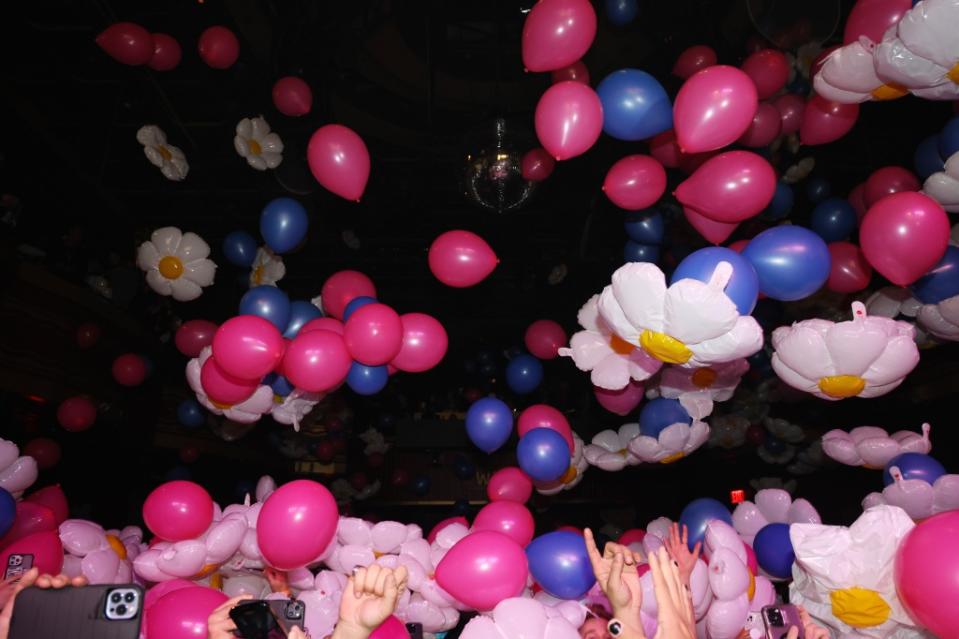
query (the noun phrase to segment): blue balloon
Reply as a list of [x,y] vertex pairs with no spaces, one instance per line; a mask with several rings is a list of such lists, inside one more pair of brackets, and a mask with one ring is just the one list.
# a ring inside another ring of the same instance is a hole
[[197,428],[203,426],[206,420],[206,414],[199,402],[192,398],[189,398],[182,401],[177,408],[177,417],[180,424],[189,428]]
[[263,382],[271,387],[275,395],[282,397],[285,397],[293,391],[295,387],[290,383],[288,379],[281,375],[274,373],[272,373],[266,377]]
[[465,422],[468,438],[480,449],[487,453],[491,453],[504,445],[509,438],[512,432],[514,420],[512,409],[503,401],[495,398],[487,397],[474,402],[467,411]]
[[937,265],[910,286],[912,292],[923,304],[934,304],[959,294],[959,248],[950,245]]
[[665,233],[663,217],[660,212],[653,210],[631,211],[626,213],[624,220],[624,227],[629,239],[641,244],[654,245],[662,244]]
[[0,537],[6,534],[12,526],[16,517],[16,501],[13,497],[7,490],[0,488]]
[[732,526],[732,517],[730,512],[723,503],[711,498],[699,498],[689,503],[683,510],[680,516],[679,522],[681,526],[686,526],[688,533],[688,546],[692,551],[696,543],[704,542],[707,524],[713,520],[720,520]]
[[303,300],[295,300],[290,305],[290,318],[283,334],[286,339],[293,339],[299,332],[303,325],[314,319],[323,317],[322,311],[309,301]]
[[530,573],[534,580],[549,594],[559,599],[577,600],[587,593],[595,583],[595,578],[588,555],[584,538],[578,534],[568,531],[556,531],[534,538],[527,547],[526,552]]
[[565,438],[555,431],[547,428],[534,428],[526,433],[519,441],[516,452],[519,467],[528,475],[535,480],[546,482],[550,482],[560,478],[569,468],[571,452]]
[[846,239],[857,227],[858,217],[854,207],[845,199],[837,197],[830,197],[817,204],[812,213],[811,222],[811,229],[828,243]]
[[646,262],[653,263],[657,262],[660,256],[660,247],[656,245],[641,244],[628,239],[624,247],[624,258],[625,262]]
[[289,324],[291,315],[291,304],[288,296],[285,292],[274,286],[263,285],[252,288],[241,298],[238,315],[255,315],[270,321],[279,331],[284,331]]
[[637,69],[622,69],[612,73],[602,80],[596,90],[603,107],[603,131],[614,138],[627,141],[635,141],[649,138],[672,128],[672,106],[664,88],[652,75]]
[[883,471],[883,481],[885,486],[891,485],[894,481],[890,471],[893,466],[898,467],[904,479],[912,479],[923,480],[932,485],[940,477],[946,474],[946,470],[940,462],[927,454],[907,452],[892,458],[886,465]]
[[819,290],[828,278],[831,268],[831,257],[827,246],[821,237],[806,228],[790,225],[782,225],[763,231],[750,241],[742,253],[754,267],[759,279],[759,291],[771,298],[781,301],[794,301],[805,298]]
[[429,476],[423,475],[415,477],[411,485],[413,492],[418,496],[425,496],[429,493],[431,486],[431,480]]
[[806,188],[806,193],[808,198],[811,202],[816,203],[823,201],[831,195],[831,187],[828,181],[822,177],[811,177],[807,183]]
[[757,561],[760,567],[772,576],[782,579],[791,577],[793,564],[795,560],[795,554],[791,543],[788,524],[782,523],[770,523],[759,530],[754,539],[753,546]]
[[632,22],[638,16],[639,10],[638,0],[606,0],[605,7],[608,20],[613,24],[617,26],[624,26]]
[[387,385],[389,378],[388,370],[386,365],[378,366],[370,366],[364,365],[358,362],[353,362],[347,376],[346,383],[357,394],[366,396],[373,395],[379,392]]
[[951,119],[945,126],[939,135],[938,151],[940,158],[949,159],[955,152],[959,151],[959,115]]
[[282,197],[275,199],[268,203],[261,213],[260,224],[260,230],[265,242],[275,253],[280,254],[289,252],[296,248],[305,238],[309,224],[308,216],[304,206],[292,198]]
[[543,364],[536,358],[527,354],[522,354],[509,361],[506,368],[506,376],[507,384],[514,393],[522,395],[531,393],[539,386],[543,378]]
[[785,218],[791,211],[794,205],[795,197],[792,186],[782,181],[778,181],[774,193],[773,197],[763,213],[767,218],[774,220],[779,220]]
[[470,505],[468,500],[464,499],[460,499],[455,501],[451,510],[452,516],[466,516],[470,511]]
[[475,467],[471,461],[467,458],[462,456],[459,456],[454,460],[453,467],[454,474],[461,480],[467,480],[471,478],[475,475]]
[[682,279],[692,279],[708,283],[718,264],[724,260],[732,266],[733,272],[724,290],[741,315],[747,315],[752,312],[758,299],[759,287],[758,277],[752,264],[738,252],[724,247],[706,247],[690,254],[677,266],[669,282],[675,283]]
[[343,317],[344,322],[349,319],[356,310],[370,304],[377,303],[375,298],[368,296],[358,296],[348,303],[344,310]]
[[916,172],[921,180],[923,181],[934,173],[944,171],[944,160],[939,154],[939,135],[931,135],[924,139],[917,147],[914,153],[913,159]]
[[659,436],[660,432],[672,424],[680,422],[690,424],[692,420],[690,416],[677,399],[661,398],[649,400],[640,411],[639,420],[641,434],[655,438]]
[[238,230],[230,233],[224,238],[222,249],[225,256],[230,263],[240,267],[250,267],[254,263],[258,246],[257,242],[253,236],[247,232]]

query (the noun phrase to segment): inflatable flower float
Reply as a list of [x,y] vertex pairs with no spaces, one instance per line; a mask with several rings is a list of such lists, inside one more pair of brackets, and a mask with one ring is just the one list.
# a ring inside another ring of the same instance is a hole
[[[651,425],[644,422],[642,414],[640,420],[640,434],[631,440],[628,446],[628,451],[644,463],[671,463],[681,459],[698,449],[709,439],[710,431],[709,427],[703,420],[712,408],[712,403],[707,396],[705,402],[701,401],[692,394],[687,394],[678,400],[679,410],[671,413],[670,419],[677,419],[672,423]],[[677,400],[657,399],[662,402],[677,402]]]
[[548,606],[535,599],[518,597],[503,600],[487,615],[480,615],[469,621],[460,635],[461,639],[580,639],[579,631],[562,615],[550,617],[547,611]]
[[618,471],[628,466],[634,466],[640,463],[640,459],[631,453],[628,448],[630,442],[639,435],[639,423],[628,423],[623,425],[617,430],[604,430],[594,436],[590,444],[585,447],[584,452],[585,459],[589,464],[607,471]]
[[295,388],[286,397],[274,396],[274,404],[270,412],[271,417],[277,422],[286,425],[292,425],[295,431],[299,432],[300,423],[322,399],[325,395],[321,393],[314,393]]
[[144,153],[151,164],[159,168],[164,177],[172,181],[182,181],[188,173],[189,166],[182,150],[168,143],[165,133],[158,127],[154,125],[145,125],[138,130],[136,135],[137,141],[144,147]]
[[737,506],[732,515],[734,529],[751,546],[757,533],[768,524],[775,523],[795,524],[800,523],[821,523],[820,516],[810,502],[802,498],[794,500],[786,490],[771,488],[758,490],[753,501],[744,501]]
[[251,288],[262,285],[275,286],[285,276],[286,272],[285,266],[282,258],[274,253],[267,246],[258,247],[251,269],[249,280],[249,284]]
[[268,385],[260,384],[249,398],[232,405],[226,405],[213,402],[207,395],[202,386],[201,377],[202,366],[211,355],[212,348],[208,346],[203,348],[199,356],[190,360],[186,368],[186,376],[189,385],[196,395],[198,401],[208,410],[215,414],[225,416],[228,420],[243,424],[253,423],[274,409],[274,396],[273,389]]
[[171,296],[178,301],[191,301],[202,295],[202,289],[213,284],[217,264],[208,258],[210,251],[208,244],[199,236],[191,232],[183,233],[177,227],[164,227],[154,231],[151,236],[151,240],[140,245],[137,254],[137,266],[146,273],[146,280],[150,287],[160,295]]
[[903,453],[910,452],[928,454],[932,448],[929,437],[931,426],[924,422],[921,435],[911,431],[898,431],[891,435],[882,428],[871,426],[863,426],[855,428],[848,432],[836,429],[826,432],[822,438],[823,451],[829,457],[840,463],[852,466],[861,466],[873,469],[882,469],[893,458]]
[[792,463],[787,466],[786,471],[793,475],[806,475],[811,474],[823,467],[826,462],[826,457],[823,451],[821,439],[817,439],[799,451]]
[[731,361],[698,368],[688,368],[677,366],[667,366],[661,371],[658,389],[660,396],[671,398],[678,398],[685,393],[708,392],[712,400],[720,402],[730,399],[735,391],[742,377],[749,369],[749,365],[746,359],[740,358]]
[[931,484],[921,479],[904,479],[898,467],[892,466],[889,471],[895,481],[883,489],[882,493],[870,493],[862,502],[863,509],[868,509],[880,505],[888,505],[900,507],[914,520],[918,521],[939,513],[959,509],[959,474],[943,474]]
[[390,445],[386,441],[382,433],[374,428],[370,427],[363,432],[358,436],[364,443],[364,455],[369,456],[375,454],[384,454],[389,451]]
[[245,513],[229,509],[215,518],[209,529],[198,538],[174,542],[159,541],[138,555],[133,561],[134,570],[137,576],[147,581],[158,582],[179,578],[197,580],[212,576],[224,564],[231,560],[241,548],[248,528],[248,523]]
[[952,341],[959,341],[959,296],[954,296],[933,304],[924,304],[920,306],[916,319],[918,327],[930,335],[941,340]]
[[959,211],[959,153],[955,153],[946,160],[943,171],[935,172],[926,179],[923,186],[923,192],[938,202],[946,211],[954,213]]
[[270,127],[263,116],[251,118],[244,118],[236,125],[236,134],[234,138],[234,147],[238,154],[246,160],[250,167],[263,172],[268,168],[273,170],[280,165],[283,159],[282,154],[284,147],[283,143],[278,134],[271,131]]
[[29,456],[21,456],[18,446],[12,442],[0,438],[0,486],[16,498],[20,497],[36,480],[38,475],[38,469],[35,459]]
[[64,573],[72,577],[83,576],[92,584],[121,584],[130,583],[132,576],[132,562],[140,553],[143,534],[141,529],[135,526],[129,526],[121,530],[105,530],[102,526],[90,521],[75,519],[68,519],[59,526],[59,535],[65,553],[63,569]]
[[827,56],[813,82],[816,93],[827,100],[842,103],[858,103],[873,100],[881,101],[895,99],[909,94],[904,87],[895,83],[886,83],[877,75],[874,54],[876,44],[863,37],[834,51]]
[[565,490],[570,490],[579,484],[590,464],[585,456],[585,445],[583,441],[576,433],[571,432],[574,442],[574,450],[570,460],[570,465],[564,475],[554,482],[533,482],[538,493],[545,495],[553,495]]
[[769,433],[778,438],[789,443],[794,444],[802,442],[805,438],[805,433],[800,426],[787,420],[779,418],[770,418],[768,417],[763,419],[763,425]]

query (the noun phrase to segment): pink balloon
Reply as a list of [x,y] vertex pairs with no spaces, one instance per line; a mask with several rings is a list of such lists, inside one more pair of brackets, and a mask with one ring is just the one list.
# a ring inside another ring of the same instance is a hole
[[398,314],[389,306],[379,303],[372,303],[357,309],[345,323],[343,338],[353,360],[368,366],[380,366],[386,364],[399,354],[403,344],[403,325]]
[[508,536],[522,547],[528,545],[534,536],[535,528],[534,520],[528,509],[521,504],[513,501],[502,500],[493,502],[483,507],[478,513],[473,523],[473,531],[498,531]]
[[296,117],[308,114],[312,107],[313,96],[309,86],[303,79],[293,76],[288,76],[278,79],[272,90],[272,100],[278,111],[287,116]]
[[933,267],[944,255],[950,236],[950,223],[947,215],[940,204],[924,194],[913,192],[900,192],[886,197],[870,207],[862,222],[859,233],[861,248],[868,262],[881,274],[896,285],[903,286],[911,284]]
[[22,455],[33,457],[36,462],[39,469],[44,470],[52,468],[59,463],[62,453],[59,443],[52,439],[45,437],[38,437],[27,442],[22,449]]
[[621,416],[625,416],[631,413],[641,402],[644,396],[644,387],[642,383],[634,381],[630,381],[626,386],[618,390],[608,390],[597,386],[593,386],[594,395],[599,404],[608,411]]
[[799,131],[806,102],[801,96],[791,93],[786,93],[774,99],[773,104],[779,113],[781,120],[781,133],[785,135],[790,135]]
[[400,316],[403,331],[402,346],[398,355],[394,357],[391,363],[397,370],[413,373],[424,372],[433,368],[439,364],[445,356],[448,348],[448,338],[446,330],[440,322],[431,316],[423,313],[408,313]]
[[302,567],[316,560],[328,546],[336,531],[339,515],[336,503],[331,493],[323,485],[311,480],[295,480],[280,487],[267,498],[260,512],[257,522],[257,542],[265,561],[275,568],[282,570],[290,570]]
[[377,294],[375,286],[368,276],[360,272],[351,270],[344,270],[336,273],[329,277],[323,285],[321,292],[321,296],[324,313],[329,316],[341,320],[346,307],[355,297],[367,296],[375,299]]
[[826,100],[818,95],[813,95],[804,109],[799,133],[801,144],[812,145],[825,144],[836,140],[847,134],[853,127],[858,119],[859,111],[859,103],[843,104]]
[[405,624],[396,617],[391,615],[369,635],[369,639],[409,639],[410,635],[406,628]]
[[828,244],[831,260],[831,265],[827,286],[829,290],[839,293],[851,293],[863,290],[868,286],[872,275],[872,269],[860,248],[852,243],[843,241],[839,241]]
[[716,52],[711,48],[705,45],[694,45],[684,50],[677,59],[672,69],[672,74],[677,76],[683,79],[687,79],[697,72],[705,68],[716,65],[718,60]]
[[114,59],[123,64],[134,66],[147,64],[154,55],[155,47],[153,36],[142,26],[129,22],[120,22],[111,25],[96,37],[96,44]]
[[584,536],[583,530],[579,528],[569,525],[562,525],[556,528],[556,532],[571,532],[578,535],[582,537]]
[[545,360],[555,359],[558,355],[558,349],[565,346],[567,342],[567,335],[561,325],[554,321],[543,319],[531,323],[525,333],[524,339],[527,350],[537,358]]
[[533,487],[531,479],[518,467],[506,467],[495,472],[490,478],[487,488],[487,496],[491,502],[506,501],[524,504],[531,498]]
[[219,404],[225,407],[239,403],[247,399],[255,392],[259,381],[238,378],[225,372],[212,356],[204,362],[201,368],[200,380],[203,391],[214,404]]
[[166,595],[176,591],[188,588],[196,588],[197,584],[187,580],[178,578],[160,582],[146,591],[144,598],[144,610],[148,611],[161,599]]
[[48,530],[31,534],[14,541],[0,552],[0,561],[4,567],[8,566],[9,555],[20,554],[28,554],[33,555],[33,566],[37,568],[41,574],[58,575],[62,570],[64,554],[61,542],[57,532]]
[[869,177],[865,183],[863,194],[863,201],[867,209],[884,197],[895,193],[907,191],[918,191],[922,188],[919,180],[911,171],[899,166],[887,166],[876,170]]
[[116,358],[112,365],[112,374],[115,381],[122,386],[130,387],[134,387],[138,386],[144,382],[147,376],[147,367],[146,363],[142,357],[134,353],[126,353]]
[[684,206],[692,208],[715,221],[731,224],[741,222],[761,213],[771,201],[776,189],[776,173],[767,161],[757,154],[746,151],[730,151],[718,155],[708,160],[676,188],[675,196]]
[[466,527],[469,527],[469,522],[465,517],[459,516],[444,519],[433,527],[427,536],[427,541],[431,544],[435,542],[437,536],[443,529],[452,524],[460,524]]
[[232,66],[237,60],[239,56],[239,41],[233,32],[226,27],[217,25],[207,28],[201,35],[198,42],[198,50],[200,56],[208,66],[217,69],[226,69]]
[[694,172],[707,161],[719,154],[719,151],[711,151],[691,154],[685,153],[681,155],[679,170],[688,175]]
[[629,529],[622,534],[617,541],[617,543],[624,546],[628,546],[633,543],[640,544],[642,543],[647,533],[642,529]]
[[216,332],[212,344],[212,355],[221,369],[228,374],[241,379],[252,380],[261,378],[275,369],[283,357],[285,345],[281,332],[269,321],[255,315],[242,315],[231,318],[221,325]]
[[196,538],[207,530],[212,522],[214,511],[213,501],[209,494],[202,486],[190,481],[178,480],[161,484],[150,493],[144,502],[142,510],[144,521],[152,533],[163,540],[173,542]]
[[911,9],[914,3],[910,0],[858,0],[850,12],[845,24],[843,43],[848,44],[858,41],[860,37],[864,36],[876,44],[882,41],[884,33],[891,27],[897,24],[905,13]]
[[302,326],[298,334],[302,334],[316,330],[325,330],[330,331],[342,336],[344,332],[344,324],[339,320],[329,317],[322,317],[311,320]]
[[311,392],[326,392],[340,385],[346,378],[352,363],[352,359],[342,336],[327,330],[313,330],[306,333],[301,332],[292,341],[288,347],[282,363],[283,374],[296,387]]
[[190,320],[180,325],[175,334],[175,344],[178,350],[184,355],[191,358],[198,357],[203,348],[212,344],[214,335],[218,328],[218,324],[205,320]]
[[202,639],[208,636],[207,620],[214,610],[229,599],[225,594],[216,589],[200,586],[175,590],[163,596],[151,607],[147,616],[147,636],[168,639]]
[[499,261],[492,249],[482,238],[471,232],[463,230],[456,230],[443,233],[434,240],[429,250],[428,261],[430,270],[439,281],[454,288],[464,288],[473,286],[484,280],[495,268]]
[[654,158],[644,155],[631,155],[618,160],[607,172],[602,189],[609,199],[618,207],[630,211],[642,210],[651,206],[662,196],[666,188],[666,175],[662,165]]
[[522,57],[525,68],[530,71],[539,72],[560,69],[576,62],[587,52],[596,34],[597,20],[596,14],[589,0],[539,0],[525,18],[522,36]]
[[522,178],[532,181],[542,181],[549,177],[552,173],[555,167],[555,160],[542,147],[538,147],[527,152],[523,157],[521,163]]
[[368,150],[362,138],[350,128],[337,124],[330,124],[319,128],[312,136],[308,145],[307,156],[310,169],[316,180],[327,190],[347,200],[359,202],[365,190],[370,174],[370,158]]
[[69,509],[66,497],[58,483],[56,485],[45,487],[27,496],[25,500],[31,503],[46,507],[52,511],[58,526],[69,518]]
[[16,505],[16,515],[12,526],[0,539],[0,550],[23,538],[36,533],[45,532],[56,532],[58,525],[52,510],[45,506],[27,501],[19,501]]
[[435,572],[436,581],[445,591],[464,604],[479,611],[489,611],[502,600],[517,596],[522,592],[528,577],[528,564],[523,548],[508,536],[496,531],[479,531],[468,535],[455,544],[447,553],[437,566]]
[[535,128],[540,144],[557,160],[567,160],[582,154],[589,150],[597,141],[602,130],[603,118],[602,106],[598,96],[589,86],[574,81],[567,81],[552,85],[540,98],[535,111]]
[[96,420],[97,412],[96,408],[92,401],[88,398],[83,396],[76,396],[64,400],[59,406],[57,412],[57,418],[60,425],[66,430],[72,432],[78,432],[86,430],[92,426]]
[[153,33],[154,51],[152,56],[148,63],[149,67],[157,71],[168,71],[173,69],[180,63],[182,56],[182,51],[179,42],[171,36],[165,33]]
[[680,150],[674,130],[670,129],[659,134],[650,139],[649,143],[650,155],[662,164],[665,168],[678,168],[684,155]]
[[579,60],[567,66],[552,71],[551,75],[552,83],[556,83],[566,81],[573,81],[588,85],[590,84],[590,76],[587,66],[580,60]]
[[719,222],[707,217],[695,209],[690,207],[683,207],[685,217],[690,224],[697,231],[708,241],[714,244],[718,245],[726,241],[739,225],[738,223],[729,223]]
[[689,78],[680,89],[674,104],[674,126],[681,151],[688,153],[704,152],[721,148],[737,140],[749,128],[758,105],[756,86],[750,77],[740,70],[730,66],[718,65],[701,70]]
[[535,404],[522,411],[517,421],[517,436],[522,437],[528,432],[536,428],[546,428],[554,431],[562,435],[568,445],[571,452],[575,450],[575,446],[570,425],[563,413],[551,406],[544,404]]
[[782,118],[778,108],[767,102],[761,102],[747,131],[737,141],[744,146],[755,148],[768,146],[780,135],[782,128]]
[[742,69],[752,80],[756,86],[758,98],[762,100],[770,98],[783,88],[788,80],[790,67],[788,60],[782,52],[772,49],[763,49],[752,54],[743,62]]
[[865,203],[865,183],[861,183],[852,188],[847,198],[847,199],[856,211],[858,220],[860,222],[865,215],[868,209],[867,205]]
[[897,595],[912,619],[938,637],[959,637],[959,607],[952,605],[943,605],[943,602],[959,600],[959,581],[955,578],[959,570],[959,544],[954,543],[959,536],[959,511],[954,510],[935,515],[917,524],[899,544],[894,565],[894,578]]

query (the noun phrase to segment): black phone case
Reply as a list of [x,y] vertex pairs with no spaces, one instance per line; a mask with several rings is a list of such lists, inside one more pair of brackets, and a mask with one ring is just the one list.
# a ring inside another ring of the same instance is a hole
[[[29,588],[19,593],[15,601],[9,639],[63,639],[67,637],[74,639],[135,639],[139,637],[144,598],[143,589],[135,585],[94,585],[82,587],[68,587],[58,590]],[[110,620],[105,617],[104,606],[107,592],[120,587],[140,591],[140,606],[137,617],[129,620]]]

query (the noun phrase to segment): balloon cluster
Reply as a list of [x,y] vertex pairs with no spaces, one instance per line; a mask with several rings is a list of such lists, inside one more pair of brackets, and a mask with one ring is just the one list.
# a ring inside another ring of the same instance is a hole
[[[151,33],[140,25],[129,22],[119,22],[111,25],[96,37],[96,44],[118,62],[132,66],[140,66],[145,65],[156,71],[169,71],[178,66],[182,56],[181,47],[177,40],[165,33]],[[215,69],[226,69],[231,67],[239,57],[239,42],[235,34],[227,28],[219,25],[207,28],[200,36],[198,43],[198,53],[206,64]]]

